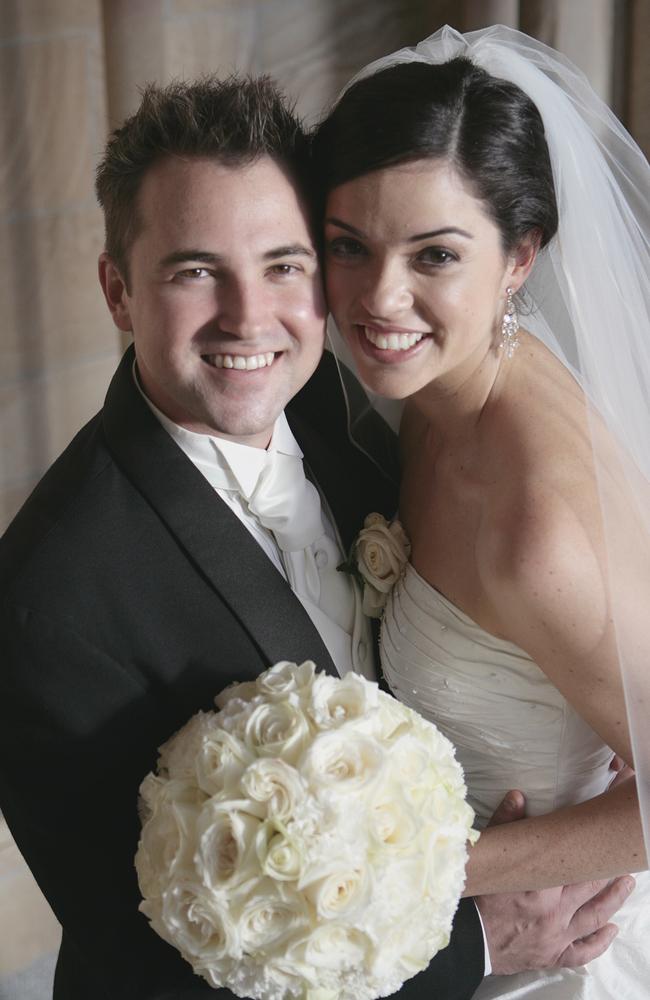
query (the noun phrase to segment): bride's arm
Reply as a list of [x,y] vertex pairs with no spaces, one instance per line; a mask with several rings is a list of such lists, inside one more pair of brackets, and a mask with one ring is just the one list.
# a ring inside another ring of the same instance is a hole
[[639,871],[647,867],[640,821],[635,782],[631,779],[594,798],[575,806],[569,806],[543,816],[521,820],[510,824],[486,829],[476,845],[470,849],[464,895],[476,896],[490,893],[515,892],[610,878],[615,875]]
[[[508,515],[501,525],[493,519],[478,548],[479,573],[501,633],[528,653],[570,703],[611,748],[631,765],[632,753],[612,620],[604,543],[582,490],[574,496],[536,493],[528,502],[520,505],[516,519]],[[469,855],[467,895],[542,888],[642,870],[647,867],[635,782],[631,779],[586,802],[544,816],[486,830]],[[650,664],[647,579],[642,560],[631,550],[618,564],[628,578],[616,581],[617,592],[625,594],[626,637],[633,636],[640,656],[646,648]]]

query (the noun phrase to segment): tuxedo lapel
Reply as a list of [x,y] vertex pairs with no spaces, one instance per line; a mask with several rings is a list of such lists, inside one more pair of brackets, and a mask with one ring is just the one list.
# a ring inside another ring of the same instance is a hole
[[307,613],[286,582],[248,531],[157,421],[138,392],[132,374],[134,354],[132,348],[126,352],[109,388],[103,412],[103,423],[109,448],[123,472],[165,524],[197,571],[207,580],[250,635],[269,665],[284,659],[297,660],[313,659],[321,670],[337,673],[327,649]]

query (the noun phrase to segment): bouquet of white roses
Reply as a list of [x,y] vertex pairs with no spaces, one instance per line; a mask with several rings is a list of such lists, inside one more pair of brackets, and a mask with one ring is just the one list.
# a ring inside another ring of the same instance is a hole
[[314,663],[282,663],[261,674],[255,682],[233,685],[216,698],[219,712],[199,713],[161,748],[157,774],[148,774],[141,787],[143,828],[135,863],[143,899],[140,908],[155,929],[214,987],[227,986],[235,995],[271,1000],[318,998],[363,1000],[392,994],[448,943],[452,919],[463,887],[467,840],[475,838],[461,770],[450,743],[428,722],[360,676],[349,673],[343,680],[316,671]]

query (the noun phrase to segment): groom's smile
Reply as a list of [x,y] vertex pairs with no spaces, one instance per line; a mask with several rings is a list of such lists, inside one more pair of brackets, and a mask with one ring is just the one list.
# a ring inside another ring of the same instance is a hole
[[129,254],[129,291],[109,259],[105,262],[104,285],[119,328],[133,331],[139,375],[145,391],[158,408],[178,424],[201,433],[215,433],[264,448],[268,443],[276,417],[312,374],[320,358],[324,340],[325,310],[317,256],[297,189],[280,165],[267,156],[246,164],[226,165],[216,160],[171,157],[158,162],[145,177],[138,198],[138,231]]

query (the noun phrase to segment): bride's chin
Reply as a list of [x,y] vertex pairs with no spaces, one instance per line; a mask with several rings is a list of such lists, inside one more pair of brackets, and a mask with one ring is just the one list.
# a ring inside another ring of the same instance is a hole
[[411,381],[399,377],[392,371],[385,371],[369,370],[368,366],[357,361],[356,366],[357,375],[366,390],[386,400],[398,401],[407,399],[413,392]]

